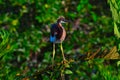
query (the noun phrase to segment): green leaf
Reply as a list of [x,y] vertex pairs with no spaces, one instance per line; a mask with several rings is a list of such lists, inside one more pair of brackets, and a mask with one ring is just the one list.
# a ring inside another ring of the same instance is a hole
[[66,71],[65,69],[65,74],[72,74],[73,72],[72,71],[67,69]]
[[111,12],[112,10],[112,14],[114,21],[115,21],[119,23],[120,23],[120,17],[119,8],[120,10],[119,4],[120,0],[118,3],[116,0],[109,0],[108,3],[109,1]]
[[117,27],[116,23],[114,21],[114,34],[119,38],[120,38],[120,34]]
[[120,61],[118,61],[117,64],[118,67],[120,65]]

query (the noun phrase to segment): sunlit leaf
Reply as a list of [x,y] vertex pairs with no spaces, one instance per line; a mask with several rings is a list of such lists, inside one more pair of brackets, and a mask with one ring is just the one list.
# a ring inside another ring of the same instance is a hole
[[120,1],[118,2],[116,1],[118,0],[109,0],[110,6],[112,13],[112,14],[114,21],[120,23],[120,10],[119,12],[120,9],[119,4],[118,4]]
[[65,69],[65,74],[72,74],[73,72],[71,70],[67,69],[66,71]]
[[118,56],[120,56],[118,52],[117,51],[117,47],[115,46],[112,48],[111,48],[110,52],[103,58],[108,59],[120,59],[120,57]]
[[119,38],[120,38],[120,34],[117,27],[116,23],[114,21],[114,34]]
[[118,61],[117,64],[117,66],[120,66],[120,61]]
[[18,24],[18,20],[17,19],[12,21],[12,25],[15,26]]

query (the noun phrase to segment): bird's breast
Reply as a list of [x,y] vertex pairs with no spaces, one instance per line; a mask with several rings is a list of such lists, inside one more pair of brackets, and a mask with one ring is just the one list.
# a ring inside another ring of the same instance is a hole
[[61,27],[63,31],[60,39],[61,42],[64,41],[64,40],[66,36],[66,32],[64,28],[65,27]]

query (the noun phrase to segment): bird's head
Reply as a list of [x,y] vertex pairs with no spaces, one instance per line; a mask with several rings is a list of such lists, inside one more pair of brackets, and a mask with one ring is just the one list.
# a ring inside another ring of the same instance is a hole
[[61,16],[57,19],[57,23],[62,23],[60,24],[65,23],[69,21],[67,20],[62,16]]

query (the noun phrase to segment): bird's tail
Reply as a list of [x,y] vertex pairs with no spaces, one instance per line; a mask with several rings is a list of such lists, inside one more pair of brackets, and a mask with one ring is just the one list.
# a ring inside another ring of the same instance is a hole
[[50,42],[52,42],[52,43],[56,41],[56,37],[54,36],[50,36]]

